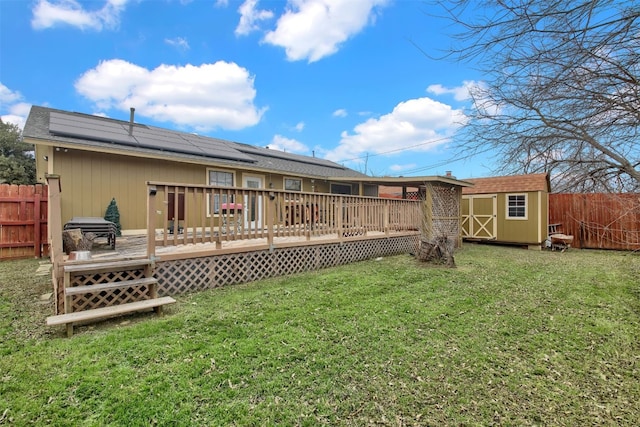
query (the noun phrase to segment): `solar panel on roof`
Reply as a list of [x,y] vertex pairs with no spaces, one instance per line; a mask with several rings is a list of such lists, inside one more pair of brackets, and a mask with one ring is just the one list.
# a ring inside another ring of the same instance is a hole
[[256,162],[253,158],[239,151],[220,140],[182,133],[138,124],[134,124],[132,136],[129,132],[129,123],[102,118],[82,116],[55,112],[51,112],[49,130],[54,134],[106,142],[118,143],[123,145],[141,147],[179,153],[190,154],[215,158],[248,162]]
[[320,166],[329,167],[335,169],[345,169],[343,166],[328,160],[289,153],[277,150],[273,150],[257,147],[246,146],[242,145],[242,151],[252,153],[263,156],[275,158],[289,161],[300,162]]
[[205,153],[210,156],[249,162],[255,162],[255,159],[237,150],[224,142],[224,141],[213,138],[206,138],[194,135],[182,134],[181,137]]
[[52,112],[50,114],[50,123],[49,128],[51,132],[55,134],[86,138],[109,142],[116,142],[128,145],[138,145],[133,137],[128,134],[128,130],[125,130],[123,126],[117,123],[110,123],[96,119],[68,114],[64,114]]

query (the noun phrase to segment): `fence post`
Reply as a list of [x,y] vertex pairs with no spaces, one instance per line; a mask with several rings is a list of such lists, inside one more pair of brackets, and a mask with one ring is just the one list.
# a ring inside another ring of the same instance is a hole
[[41,226],[41,194],[37,189],[34,195],[34,207],[33,211],[34,229],[34,257],[39,258],[42,256],[42,249]]
[[49,196],[48,197],[48,212],[49,216],[48,221],[49,226],[48,229],[50,244],[51,258],[53,266],[52,271],[56,314],[65,313],[64,288],[63,256],[62,233],[61,210],[61,184],[59,175],[47,175],[44,176],[48,183]]

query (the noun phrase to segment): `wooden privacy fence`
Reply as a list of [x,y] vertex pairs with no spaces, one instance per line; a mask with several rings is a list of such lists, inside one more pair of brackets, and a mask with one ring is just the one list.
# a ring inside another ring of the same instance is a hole
[[579,248],[628,250],[640,250],[640,194],[617,194],[590,193],[586,194],[549,194],[549,224],[560,223],[562,233],[575,236],[572,246]]
[[0,184],[0,259],[22,258],[31,256],[39,257],[48,255],[47,228],[47,185],[20,185]]

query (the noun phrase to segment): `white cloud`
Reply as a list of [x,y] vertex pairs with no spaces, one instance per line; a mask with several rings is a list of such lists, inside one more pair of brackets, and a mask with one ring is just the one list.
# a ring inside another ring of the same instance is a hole
[[107,0],[100,9],[91,11],[84,9],[82,5],[75,0],[38,0],[32,10],[33,16],[31,23],[32,28],[39,30],[50,28],[60,24],[76,27],[82,30],[91,29],[99,31],[105,28],[110,29],[116,28],[119,24],[120,16],[129,0]]
[[460,126],[465,117],[462,111],[427,97],[423,97],[399,103],[392,112],[377,118],[371,118],[364,122],[357,125],[352,133],[343,132],[338,146],[326,153],[326,158],[336,161],[344,161],[361,157],[367,153],[372,154],[390,153],[409,150],[414,151],[429,151],[440,145],[445,144]]
[[169,122],[199,131],[207,131],[218,128],[235,130],[255,125],[259,122],[266,109],[257,107],[254,103],[256,92],[254,88],[254,77],[245,69],[236,64],[221,61],[211,64],[177,66],[161,65],[154,69],[150,70],[120,59],[102,61],[98,66],[84,73],[75,83],[76,90],[82,95],[94,102],[99,109],[115,109],[128,112],[130,107],[134,107],[139,115],[151,118],[156,121]]
[[466,101],[471,99],[471,92],[474,88],[479,86],[481,83],[474,81],[463,81],[463,85],[451,88],[447,88],[439,84],[430,85],[427,89],[427,93],[430,93],[438,96],[445,94],[449,94],[453,95],[456,101]]
[[412,163],[408,164],[401,165],[397,164],[394,164],[389,167],[390,170],[396,172],[400,172],[406,170],[413,169],[417,167],[417,163]]
[[273,18],[274,14],[268,10],[261,10],[257,9],[258,0],[245,0],[243,4],[239,7],[238,11],[240,14],[240,20],[235,30],[235,35],[246,35],[252,32],[260,29],[258,22],[261,21]]
[[346,117],[348,114],[346,109],[339,109],[335,111],[332,114],[333,117]]
[[376,8],[382,7],[387,4],[388,0],[289,0],[286,11],[278,20],[275,30],[267,32],[263,42],[284,48],[288,59],[292,61],[303,60],[314,62],[319,60],[336,52],[341,44],[361,31],[369,23],[375,19]]
[[19,101],[23,97],[20,93],[16,91],[12,91],[7,87],[4,84],[0,83],[0,105],[10,104]]
[[166,44],[177,48],[181,50],[189,50],[190,48],[189,44],[186,38],[180,37],[176,37],[172,39],[167,38],[164,40]]
[[494,100],[487,96],[487,88],[485,83],[481,81],[464,81],[461,86],[450,88],[445,87],[439,84],[431,85],[427,88],[427,92],[437,95],[449,94],[453,94],[456,101],[472,101],[473,108],[487,115],[499,115],[505,106],[496,104]]
[[297,123],[294,129],[299,132],[302,132],[304,130],[305,124],[304,122],[301,122]]
[[305,153],[309,150],[307,146],[300,142],[294,139],[287,138],[280,135],[275,135],[272,140],[268,147],[271,149],[282,151],[298,153]]
[[0,118],[5,123],[11,123],[16,125],[21,129],[23,129],[25,123],[31,107],[31,104],[23,102],[23,97],[21,93],[17,91],[13,91],[8,88],[4,84],[0,83]]
[[21,130],[23,129],[26,122],[26,118],[27,117],[10,114],[6,114],[8,115],[4,115],[0,116],[1,119],[3,123],[10,123],[16,125]]

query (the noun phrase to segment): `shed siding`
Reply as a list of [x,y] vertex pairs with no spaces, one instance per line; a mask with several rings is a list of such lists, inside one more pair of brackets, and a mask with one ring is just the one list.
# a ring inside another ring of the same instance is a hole
[[[541,202],[542,201],[537,192],[517,193],[520,194],[527,194],[527,220],[515,219],[507,219],[506,212],[507,194],[516,194],[514,193],[502,193],[498,194],[497,222],[498,226],[497,240],[504,242],[515,243],[538,244],[542,242],[540,238],[541,232],[541,223],[539,213],[542,207]],[[546,227],[546,221],[544,226]]]

